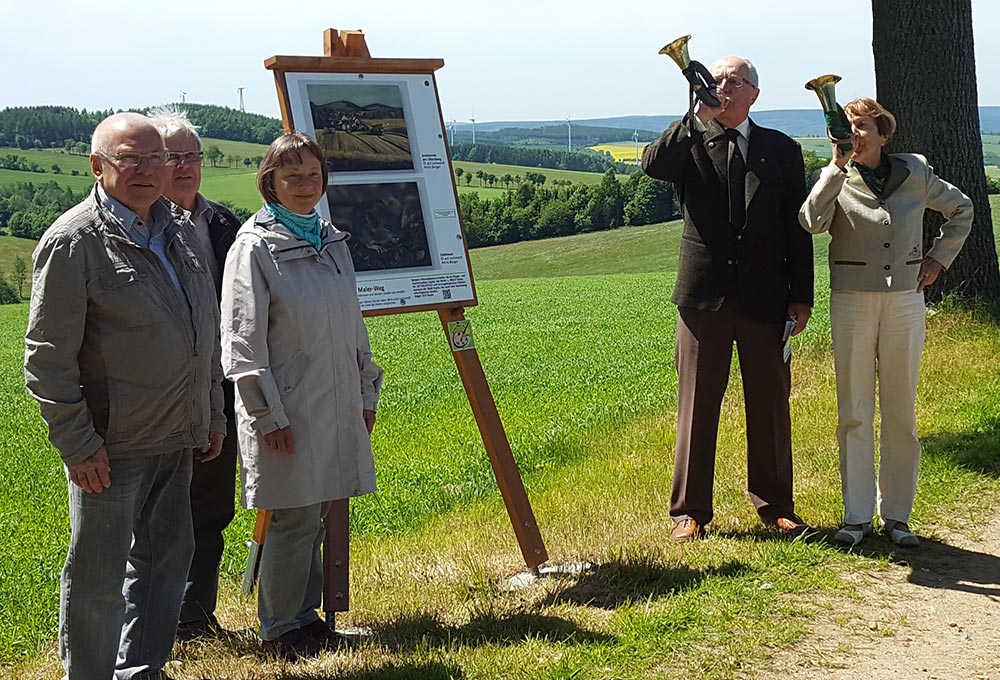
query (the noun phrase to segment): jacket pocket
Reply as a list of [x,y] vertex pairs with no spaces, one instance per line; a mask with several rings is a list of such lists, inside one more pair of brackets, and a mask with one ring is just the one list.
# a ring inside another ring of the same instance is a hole
[[281,397],[290,392],[300,383],[308,368],[308,357],[301,351],[297,351],[291,358],[279,365],[272,368],[274,379],[280,393]]
[[97,297],[97,303],[100,308],[99,315],[106,325],[126,329],[160,323],[160,305],[151,283],[147,279],[147,273],[139,270],[124,262],[99,271],[96,276],[99,286],[100,293]]
[[145,278],[144,275],[128,265],[123,264],[103,270],[97,275],[105,292],[111,292],[126,286],[138,284]]
[[705,244],[705,243],[690,236],[682,235],[681,238],[682,241],[697,247],[704,248],[708,247]]

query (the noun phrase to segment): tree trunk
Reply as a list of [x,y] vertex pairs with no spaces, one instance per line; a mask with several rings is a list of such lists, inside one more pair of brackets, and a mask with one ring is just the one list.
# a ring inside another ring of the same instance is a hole
[[[980,131],[973,37],[971,0],[873,0],[873,45],[878,101],[897,116],[898,131],[886,149],[890,152],[913,152],[925,155],[939,177],[957,186],[972,198],[975,210],[975,221],[964,247],[954,263],[927,292],[929,300],[940,300],[945,294],[1000,299],[1000,277],[990,207],[987,196]],[[924,242],[926,251],[944,220],[938,212],[927,211],[924,221]]]

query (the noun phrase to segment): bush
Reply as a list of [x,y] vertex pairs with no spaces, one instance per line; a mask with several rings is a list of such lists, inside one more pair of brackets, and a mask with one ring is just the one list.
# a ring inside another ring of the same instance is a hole
[[17,304],[21,302],[21,300],[16,291],[5,279],[0,278],[0,305],[13,304]]

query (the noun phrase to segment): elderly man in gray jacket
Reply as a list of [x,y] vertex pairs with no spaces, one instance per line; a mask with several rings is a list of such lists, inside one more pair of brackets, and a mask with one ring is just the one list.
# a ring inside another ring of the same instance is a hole
[[193,544],[189,489],[193,460],[218,456],[226,429],[221,386],[219,319],[212,276],[192,246],[188,219],[160,198],[166,177],[166,153],[160,132],[143,116],[124,112],[105,119],[94,131],[90,164],[97,182],[90,196],[59,218],[46,232],[34,252],[34,273],[25,357],[26,384],[49,428],[49,438],[62,457],[69,482],[70,546],[61,577],[59,647],[67,679],[166,678],[163,669],[171,650]]

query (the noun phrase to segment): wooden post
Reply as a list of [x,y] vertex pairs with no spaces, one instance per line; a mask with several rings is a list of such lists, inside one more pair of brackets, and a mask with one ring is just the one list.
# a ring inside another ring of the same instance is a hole
[[[518,469],[477,352],[474,348],[454,351],[452,353],[469,400],[526,565],[532,570],[547,561],[548,556]],[[451,348],[448,323],[465,320],[463,307],[451,307],[437,310]]]
[[245,568],[242,590],[245,595],[251,594],[257,579],[262,552],[271,515],[271,511],[266,509],[259,509],[256,514],[254,530],[249,549],[247,564]]
[[332,500],[325,521],[326,531],[323,548],[324,583],[323,594],[323,607],[328,625],[333,628],[335,613],[349,611],[349,556],[350,550],[349,539],[349,499]]

